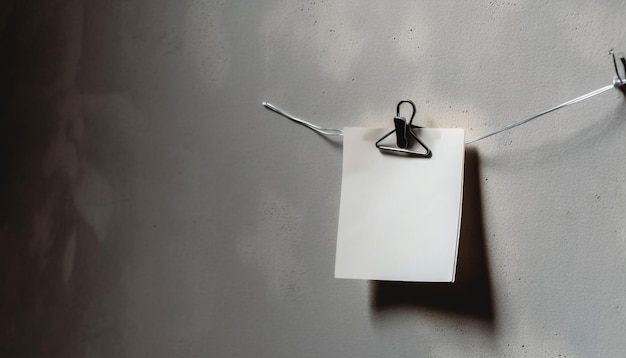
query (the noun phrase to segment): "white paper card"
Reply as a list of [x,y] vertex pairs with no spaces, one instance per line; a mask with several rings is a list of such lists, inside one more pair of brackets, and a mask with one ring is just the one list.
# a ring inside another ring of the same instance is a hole
[[460,226],[464,165],[464,129],[422,128],[417,133],[418,137],[432,150],[432,158],[416,158],[384,154],[373,144],[391,129],[376,128],[344,128],[343,169],[335,271],[335,278],[397,281],[438,282],[454,282]]

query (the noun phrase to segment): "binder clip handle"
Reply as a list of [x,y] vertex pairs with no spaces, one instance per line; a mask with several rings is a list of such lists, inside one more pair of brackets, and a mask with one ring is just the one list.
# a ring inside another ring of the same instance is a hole
[[[416,112],[416,106],[412,101],[408,100],[403,100],[398,103],[397,108],[396,116],[394,118],[394,125],[396,133],[397,143],[398,148],[406,149],[409,145],[409,139],[408,135]],[[403,103],[409,103],[412,107],[413,112],[410,119],[407,124],[406,118],[400,115],[400,108]]]
[[410,120],[408,124],[409,125],[411,125],[415,116],[416,112],[416,107],[414,103],[410,100],[402,100],[397,104],[397,108],[396,117],[399,118],[405,118],[400,116],[400,109],[402,104],[406,103],[410,104],[412,108],[412,112]]

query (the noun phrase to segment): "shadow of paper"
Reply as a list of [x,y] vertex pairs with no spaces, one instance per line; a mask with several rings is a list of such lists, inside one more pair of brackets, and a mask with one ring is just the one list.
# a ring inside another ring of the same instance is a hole
[[392,310],[411,310],[419,308],[440,310],[461,315],[470,315],[493,325],[494,315],[492,293],[488,262],[485,247],[480,188],[479,161],[476,150],[467,150],[466,155],[461,230],[455,283],[420,283],[372,281],[371,285],[372,297],[371,304],[374,311],[380,314]]

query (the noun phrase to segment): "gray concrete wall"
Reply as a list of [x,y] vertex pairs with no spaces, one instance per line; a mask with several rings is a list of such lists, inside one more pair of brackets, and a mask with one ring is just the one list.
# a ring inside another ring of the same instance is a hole
[[342,142],[327,140],[262,108],[265,99],[322,126],[389,126],[398,99],[412,98],[418,107],[417,123],[431,127],[460,127],[470,138],[610,83],[614,75],[609,50],[626,51],[625,3],[617,1],[477,1],[473,2],[275,1],[50,0],[46,1],[4,1],[0,6],[1,194],[0,209],[0,356],[15,357],[618,357],[626,351],[625,329],[626,185],[626,107],[622,93],[613,91],[468,147],[463,222],[456,285],[428,285],[339,280],[333,278],[341,174]]

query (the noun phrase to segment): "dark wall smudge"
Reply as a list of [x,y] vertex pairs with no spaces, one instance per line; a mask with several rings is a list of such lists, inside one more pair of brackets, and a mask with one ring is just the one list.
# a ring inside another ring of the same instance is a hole
[[82,0],[57,0],[53,1],[5,1],[0,7],[0,172],[0,324],[0,357],[81,357],[85,355],[88,319],[100,257],[100,245],[94,231],[80,215],[75,203],[74,191],[81,178],[79,154],[83,124],[80,92],[75,85],[81,51],[83,16]]

